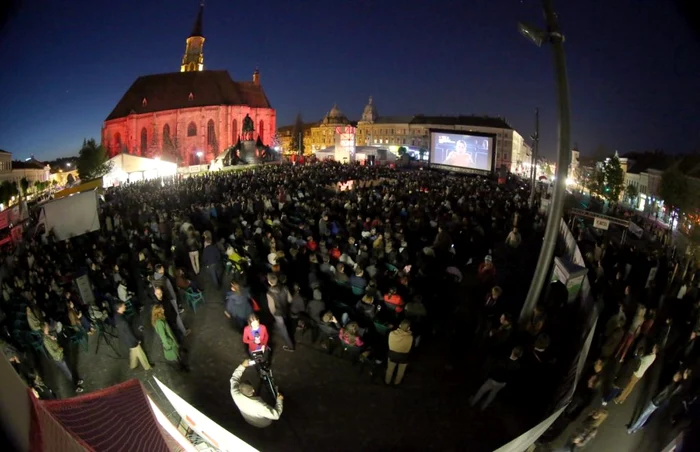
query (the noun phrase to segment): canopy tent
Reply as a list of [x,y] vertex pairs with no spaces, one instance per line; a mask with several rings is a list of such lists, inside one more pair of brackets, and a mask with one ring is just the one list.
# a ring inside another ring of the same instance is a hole
[[57,192],[53,196],[53,198],[56,199],[62,198],[73,194],[96,189],[101,189],[104,185],[102,177],[94,180],[78,185],[72,187],[66,188]]
[[147,396],[140,382],[134,379],[118,385],[77,397],[59,400],[39,400],[32,396],[32,411],[30,433],[32,452],[56,451],[101,451],[164,452],[195,449],[182,437],[177,439],[166,432],[158,421]]
[[65,197],[47,202],[42,206],[37,226],[45,224],[45,234],[52,230],[57,240],[61,241],[90,232],[100,230],[100,223],[98,211],[98,194],[96,190],[91,190],[73,194]]
[[112,167],[109,173],[103,177],[105,187],[115,186],[129,182],[135,182],[143,180],[149,180],[155,178],[173,176],[177,173],[177,166],[175,163],[161,160],[157,158],[153,159],[122,153],[110,159]]

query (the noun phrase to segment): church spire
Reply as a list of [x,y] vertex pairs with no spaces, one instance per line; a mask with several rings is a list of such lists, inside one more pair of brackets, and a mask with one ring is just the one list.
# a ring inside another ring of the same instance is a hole
[[203,58],[203,46],[205,39],[202,32],[202,20],[204,4],[203,0],[201,1],[199,10],[192,32],[186,41],[186,48],[181,65],[181,72],[188,72],[203,71],[204,69]]
[[189,37],[203,37],[202,26],[202,20],[204,5],[204,1],[201,1],[199,11],[195,22],[193,28],[192,32]]

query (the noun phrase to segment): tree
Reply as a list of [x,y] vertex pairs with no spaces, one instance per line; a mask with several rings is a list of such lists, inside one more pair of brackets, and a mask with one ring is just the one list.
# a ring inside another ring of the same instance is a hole
[[290,153],[296,153],[300,155],[304,153],[305,147],[303,140],[304,125],[300,112],[296,117],[295,123],[293,127],[291,136],[290,145],[289,149]]
[[101,177],[110,172],[112,166],[105,148],[101,145],[97,145],[94,139],[84,140],[83,148],[80,150],[78,160],[76,164],[79,176],[82,181],[87,181]]
[[271,145],[270,145],[275,151],[279,151],[281,148],[281,140],[280,136],[278,132],[275,132],[272,138]]
[[689,209],[688,185],[686,177],[676,166],[665,171],[662,176],[659,191],[664,203],[669,206],[673,216],[676,209],[683,210]]
[[26,195],[30,184],[26,177],[23,177],[20,181],[20,185],[22,190],[22,194],[25,195]]
[[72,174],[68,174],[66,181],[67,185],[73,185],[75,183],[75,179]]
[[605,180],[605,184],[602,196],[610,202],[618,202],[624,186],[624,174],[617,154],[614,154],[613,156],[606,160],[603,169]]
[[16,182],[12,182],[5,180],[0,185],[0,203],[6,206],[8,205],[12,197],[19,195]]
[[407,153],[407,148],[403,146],[402,146],[398,148],[398,156],[401,157]]
[[638,194],[638,191],[635,185],[629,184],[626,188],[625,192],[630,201],[632,201],[637,198]]
[[605,188],[605,173],[603,168],[596,168],[595,172],[591,178],[590,177],[589,189],[591,192],[599,196],[603,196]]

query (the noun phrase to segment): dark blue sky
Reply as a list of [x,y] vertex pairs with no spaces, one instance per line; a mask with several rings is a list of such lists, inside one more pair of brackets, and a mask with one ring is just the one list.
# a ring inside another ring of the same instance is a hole
[[[320,119],[335,102],[350,118],[358,118],[370,93],[381,114],[484,114],[505,116],[523,136],[532,133],[534,108],[539,105],[542,115],[542,150],[553,157],[556,138],[556,116],[550,47],[536,48],[516,31],[517,20],[543,24],[539,0],[447,0],[432,2],[407,0],[293,1],[283,0],[248,1],[208,0],[204,15],[205,65],[207,69],[227,69],[235,79],[250,79],[253,69],[259,65],[262,83],[278,115],[278,125],[290,124],[299,111],[307,121]],[[198,7],[198,0],[24,0],[20,10],[0,34],[0,54],[5,61],[0,76],[0,147],[23,159],[31,154],[44,159],[75,154],[84,137],[99,137],[103,120],[138,75],[177,71]],[[623,152],[658,148],[677,153],[700,149],[700,47],[697,36],[671,2],[659,0],[571,1],[553,0],[565,34],[571,94],[574,142],[587,154],[600,145]]]

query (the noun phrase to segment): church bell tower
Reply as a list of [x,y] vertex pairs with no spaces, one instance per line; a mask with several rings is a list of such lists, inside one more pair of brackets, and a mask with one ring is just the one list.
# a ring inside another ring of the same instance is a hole
[[203,47],[205,39],[202,32],[202,19],[204,4],[202,0],[192,32],[186,41],[186,49],[182,61],[181,68],[181,72],[204,71]]

